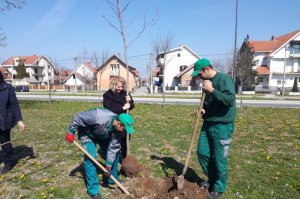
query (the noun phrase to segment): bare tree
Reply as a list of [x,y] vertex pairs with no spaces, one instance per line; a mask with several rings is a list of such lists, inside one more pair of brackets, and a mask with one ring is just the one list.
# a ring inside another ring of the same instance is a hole
[[[15,9],[19,9],[23,7],[25,4],[25,0],[1,0],[0,3],[0,13],[2,13],[6,11],[7,10]],[[6,45],[6,43],[5,42],[7,37],[6,36],[4,32],[3,33],[3,28],[0,27],[0,47],[5,47]]]
[[168,65],[166,64],[172,60],[167,60],[165,54],[171,49],[173,41],[173,36],[170,34],[168,33],[165,35],[160,34],[160,35],[158,39],[153,41],[152,44],[152,49],[159,63],[159,66],[161,70],[160,74],[162,74],[162,84],[163,102],[162,107],[164,107],[165,103],[165,86],[166,88],[165,79],[165,66]]
[[[93,55],[93,62],[97,68],[97,69],[99,72],[99,88],[98,86],[99,94],[99,107],[101,104],[101,94],[102,84],[101,86],[102,78],[102,73],[104,72],[104,68],[100,68],[103,67],[104,67],[104,63],[108,60],[109,56],[109,50],[106,50],[102,51],[102,52],[100,56],[98,56],[98,55],[94,50]],[[97,77],[96,78],[97,80]]]
[[[129,68],[127,60],[127,51],[130,46],[137,40],[148,27],[154,25],[158,19],[158,13],[157,11],[157,15],[147,22],[144,16],[143,20],[143,24],[140,30],[132,40],[128,42],[127,40],[126,31],[131,22],[128,25],[124,23],[123,15],[124,13],[128,8],[131,2],[132,1],[128,0],[122,7],[122,0],[106,0],[107,4],[112,11],[113,15],[118,18],[118,24],[115,24],[112,20],[112,18],[108,18],[109,15],[102,15],[102,16],[108,25],[109,26],[116,30],[122,36],[124,55],[124,59],[127,71],[127,90],[127,94],[128,96],[129,88]],[[127,134],[127,153],[130,154],[129,137]]]

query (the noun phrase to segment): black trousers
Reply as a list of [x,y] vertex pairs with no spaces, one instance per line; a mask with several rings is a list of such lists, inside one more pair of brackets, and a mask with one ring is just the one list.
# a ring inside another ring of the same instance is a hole
[[[2,149],[3,159],[4,165],[8,165],[13,164],[13,157],[12,159],[13,153],[13,148],[11,143],[6,143],[12,140],[10,138],[10,133],[11,129],[8,129],[3,131],[1,129],[0,132],[0,142]],[[7,144],[4,144],[5,143]],[[3,144],[5,145],[2,145]]]

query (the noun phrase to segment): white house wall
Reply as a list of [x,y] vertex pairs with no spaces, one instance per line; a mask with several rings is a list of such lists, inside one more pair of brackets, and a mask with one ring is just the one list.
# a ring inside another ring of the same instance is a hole
[[[40,69],[42,69],[42,74],[44,75],[41,79],[40,81],[44,82],[48,82],[49,77],[48,74],[48,67],[50,67],[50,73],[51,83],[54,83],[54,71],[52,66],[51,65],[46,59],[42,58],[41,58],[38,63],[38,66],[44,67]],[[39,69],[41,68],[38,68],[39,72],[40,71]]]
[[82,64],[77,68],[76,73],[77,73],[84,77],[93,78],[93,73],[83,64]]
[[265,65],[267,65],[267,59],[264,59],[266,55],[266,53],[260,52],[256,53],[255,52],[255,56],[256,66]]
[[297,36],[292,40],[296,41],[300,41],[300,35]]
[[[72,77],[71,77],[66,81],[65,85],[75,86],[75,79]],[[83,83],[80,79],[76,78],[76,85],[78,86],[82,86],[83,84]]]
[[[273,87],[277,87],[281,88],[282,87],[283,75],[284,74],[273,74],[271,78],[270,79],[270,86]],[[297,77],[298,77],[299,79],[300,75],[294,74],[290,75],[286,75],[285,78],[286,84],[285,82],[285,87],[289,87],[289,88],[293,87],[294,82],[294,78]]]
[[[166,57],[165,79],[165,83],[164,86],[176,86],[177,84],[178,83],[173,81],[175,76],[180,72],[180,66],[183,65],[187,65],[187,67],[192,64],[196,62],[199,59],[196,57],[187,50],[185,49],[187,48],[181,48],[181,50],[177,50],[167,54]],[[178,57],[178,53],[180,53],[180,57]]]

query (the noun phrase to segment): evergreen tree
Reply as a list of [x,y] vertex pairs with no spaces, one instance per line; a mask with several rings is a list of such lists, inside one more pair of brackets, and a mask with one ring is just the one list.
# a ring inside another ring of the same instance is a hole
[[18,65],[16,71],[17,69],[17,73],[16,78],[21,79],[23,79],[25,77],[29,77],[28,73],[26,73],[26,68],[24,62],[25,61],[20,60],[19,64]]
[[292,88],[292,92],[298,92],[298,79],[296,76],[294,79],[294,83]]
[[235,70],[236,82],[241,86],[243,91],[255,90],[254,89],[255,85],[255,81],[257,74],[257,72],[252,68],[254,65],[254,53],[253,48],[250,44],[249,42],[249,38],[247,35],[247,38],[245,38],[243,43],[237,55],[236,62],[237,62]]

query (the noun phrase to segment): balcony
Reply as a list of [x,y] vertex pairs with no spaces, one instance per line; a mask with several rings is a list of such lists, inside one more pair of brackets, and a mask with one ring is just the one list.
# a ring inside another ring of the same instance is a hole
[[290,56],[292,57],[294,57],[298,58],[299,57],[300,59],[300,44],[294,44],[290,49]]

